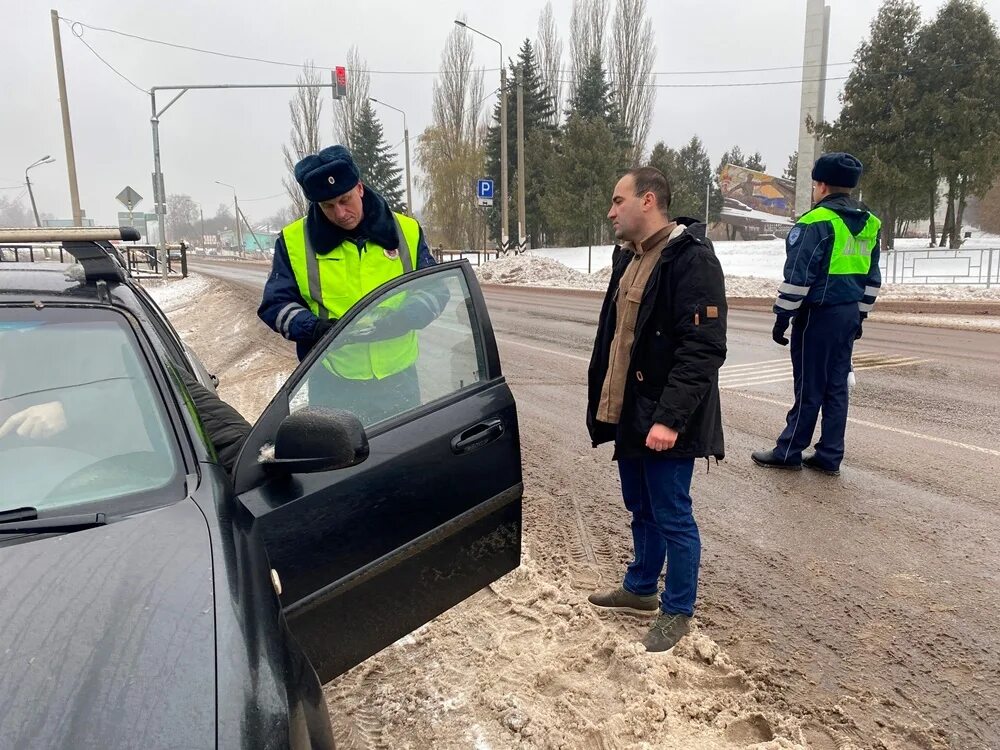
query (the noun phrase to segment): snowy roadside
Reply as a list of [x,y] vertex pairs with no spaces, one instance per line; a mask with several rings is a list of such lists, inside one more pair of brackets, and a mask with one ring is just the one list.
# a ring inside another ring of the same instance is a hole
[[[981,330],[1000,330],[1000,319],[995,316],[938,313],[933,311],[933,303],[964,302],[1000,302],[1000,287],[953,285],[888,284],[883,286],[880,301],[926,301],[932,309],[926,313],[888,312],[877,308],[879,320],[935,327],[970,328]],[[590,274],[575,270],[554,259],[530,252],[517,256],[509,256],[489,261],[475,268],[478,279],[484,284],[491,284],[579,290],[606,291],[610,276],[610,265]],[[774,299],[779,281],[772,279],[753,276],[726,275],[726,288],[728,297],[767,300]]]
[[[504,257],[484,263],[476,268],[477,277],[484,283],[550,287],[574,289],[606,290],[610,275],[610,266],[605,266],[590,274],[579,271],[551,258],[530,253]],[[1000,300],[1000,287],[960,285],[885,284],[880,297],[890,299],[951,300]],[[732,297],[774,298],[779,281],[771,278],[726,274],[727,294]]]
[[198,274],[193,274],[186,279],[166,282],[145,282],[144,286],[175,326],[186,344],[195,352],[208,370],[219,378],[218,394],[251,422],[255,420],[297,364],[292,347],[260,322],[255,313],[256,303],[245,292]]

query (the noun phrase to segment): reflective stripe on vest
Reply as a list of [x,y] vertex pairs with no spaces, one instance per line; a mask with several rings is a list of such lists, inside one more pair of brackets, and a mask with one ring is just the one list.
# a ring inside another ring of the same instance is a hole
[[[290,263],[300,294],[314,315],[322,319],[339,319],[355,304],[371,291],[416,267],[420,226],[413,218],[393,213],[399,239],[399,248],[387,249],[371,241],[366,243],[364,252],[360,252],[354,241],[346,240],[326,254],[318,254],[311,246],[304,217],[285,227],[282,232]],[[343,345],[325,358],[324,363],[328,370],[344,378],[354,380],[382,379],[403,371],[415,363],[418,353],[416,334],[412,332],[398,338],[367,344],[363,343]],[[380,308],[397,309],[405,301],[406,293],[402,292],[379,304]]]
[[834,231],[834,244],[831,254],[828,274],[833,275],[868,275],[871,264],[871,254],[876,245],[881,222],[875,215],[869,212],[868,218],[865,225],[859,233],[855,235],[849,229],[841,216],[829,208],[819,206],[808,212],[799,219],[798,224],[811,224],[826,221],[830,222]]

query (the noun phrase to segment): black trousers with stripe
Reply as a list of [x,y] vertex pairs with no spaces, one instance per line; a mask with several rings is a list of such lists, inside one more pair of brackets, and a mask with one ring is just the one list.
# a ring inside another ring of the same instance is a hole
[[777,440],[775,456],[786,463],[800,462],[802,452],[811,442],[819,416],[822,411],[821,436],[815,447],[817,461],[827,468],[838,469],[844,454],[844,441],[848,409],[848,379],[855,336],[860,325],[860,313],[856,302],[838,305],[802,308],[794,319],[790,344],[793,369],[795,402],[787,416],[785,429]]

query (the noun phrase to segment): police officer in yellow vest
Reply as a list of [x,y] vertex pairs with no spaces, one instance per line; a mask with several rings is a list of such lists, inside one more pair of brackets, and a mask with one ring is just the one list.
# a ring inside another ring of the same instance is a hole
[[[800,218],[787,236],[784,275],[773,310],[776,316],[772,339],[783,346],[789,343],[784,331],[792,324],[791,343],[795,402],[787,416],[787,423],[773,450],[753,452],[752,461],[763,467],[798,470],[803,466],[830,475],[838,475],[843,454],[848,407],[848,378],[854,341],[862,336],[862,323],[872,309],[881,286],[879,262],[880,220],[849,193],[858,185],[864,167],[856,157],[846,153],[828,153],[817,160],[812,171],[814,207]],[[811,441],[821,411],[821,435],[813,454],[802,456]]]
[[[369,292],[405,273],[435,264],[418,221],[391,210],[383,198],[361,182],[358,168],[348,150],[338,144],[302,159],[295,167],[295,177],[310,204],[308,214],[285,227],[276,242],[271,273],[266,283],[258,315],[269,327],[295,343],[300,361],[349,309]],[[404,292],[381,304],[373,328],[363,341],[341,345],[324,358],[323,365],[310,380],[309,402],[357,411],[366,424],[420,403],[419,387],[414,366],[419,354],[417,332],[439,316],[447,297],[424,292]]]

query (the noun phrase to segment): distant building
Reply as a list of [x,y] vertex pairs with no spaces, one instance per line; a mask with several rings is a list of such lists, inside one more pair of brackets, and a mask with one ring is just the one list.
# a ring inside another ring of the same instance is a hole
[[[259,231],[253,233],[243,232],[241,236],[243,246],[241,251],[249,253],[273,251],[279,232],[263,232]],[[238,250],[236,234],[234,230],[226,230],[218,233],[219,243],[222,249],[233,250]]]

